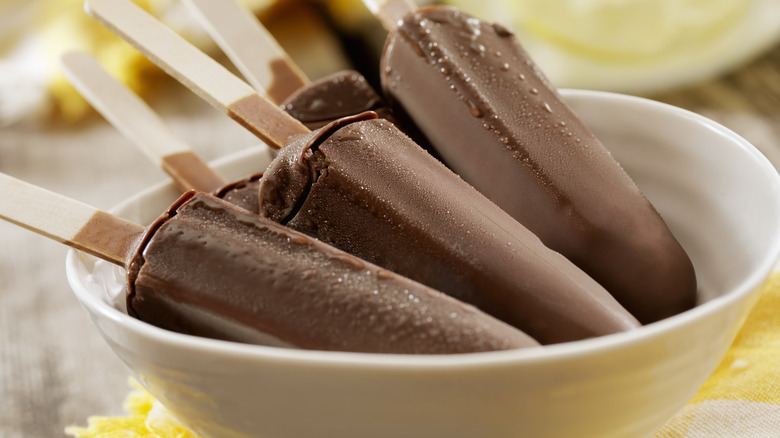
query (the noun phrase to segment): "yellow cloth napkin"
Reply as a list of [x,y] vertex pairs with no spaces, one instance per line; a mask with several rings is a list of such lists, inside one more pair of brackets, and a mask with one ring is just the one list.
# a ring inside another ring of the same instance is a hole
[[655,438],[752,438],[780,437],[780,270],[773,274],[737,338],[720,365],[700,389],[692,401],[687,405],[657,434]]
[[72,426],[65,429],[65,433],[74,437],[83,438],[197,438],[194,434],[181,425],[170,413],[135,381],[130,383],[137,388],[126,397],[124,406],[129,415],[120,417],[90,417],[86,428]]
[[[780,270],[773,274],[761,293],[761,297],[752,311],[736,340],[719,366],[689,403],[658,432],[655,438],[763,438],[780,436]],[[122,417],[90,417],[86,428],[68,427],[66,433],[77,438],[198,438],[183,426],[158,402],[137,384],[132,383],[138,388],[130,393],[124,405],[129,415]]]

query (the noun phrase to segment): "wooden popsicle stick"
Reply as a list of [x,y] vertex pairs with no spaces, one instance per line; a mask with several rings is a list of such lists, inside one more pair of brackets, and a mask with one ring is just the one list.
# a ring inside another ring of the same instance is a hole
[[81,250],[123,267],[144,231],[144,227],[77,201],[25,182],[0,172],[0,196],[3,200],[0,204],[0,218],[77,249]]
[[234,0],[185,0],[184,3],[188,5],[214,40],[253,87],[260,93],[264,93],[275,103],[280,104],[295,91],[309,83],[309,80],[269,32],[251,12]]
[[60,62],[62,71],[71,83],[93,107],[97,110],[120,132],[128,138],[156,164],[169,174],[182,190],[194,189],[199,191],[213,192],[228,182],[213,169],[186,144],[172,133],[157,114],[141,99],[107,73],[91,55],[81,52],[71,52],[63,55]]
[[380,22],[386,30],[391,31],[395,29],[398,23],[404,16],[417,10],[417,7],[412,0],[364,0],[363,2],[371,12]]
[[235,120],[270,146],[277,148],[282,148],[290,137],[309,132],[306,127],[265,97],[259,94],[249,85],[167,27],[141,8],[128,0],[86,0],[85,7],[86,12],[117,35],[136,48],[150,60],[219,110]]

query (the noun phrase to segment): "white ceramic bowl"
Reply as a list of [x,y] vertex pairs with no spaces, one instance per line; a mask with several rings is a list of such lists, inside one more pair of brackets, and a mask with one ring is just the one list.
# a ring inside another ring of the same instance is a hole
[[[124,272],[73,250],[66,259],[69,282],[101,334],[142,384],[180,419],[205,438],[234,437],[426,437],[649,437],[686,403],[721,360],[757,297],[755,291],[769,275],[780,252],[780,179],[777,172],[759,152],[736,134],[705,118],[677,108],[647,100],[609,93],[563,90],[565,98],[595,132],[660,211],[693,260],[701,287],[701,304],[690,311],[628,333],[536,349],[448,356],[410,356],[303,351],[229,343],[167,332],[131,318],[121,311]],[[116,208],[120,214],[148,224],[179,194],[169,184],[146,191]],[[222,161],[219,167],[227,176],[238,177],[265,167],[269,154],[260,148]]]

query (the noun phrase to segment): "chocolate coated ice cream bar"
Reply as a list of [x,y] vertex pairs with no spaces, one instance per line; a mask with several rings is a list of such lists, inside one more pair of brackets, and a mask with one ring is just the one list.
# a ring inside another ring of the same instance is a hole
[[0,193],[6,201],[0,204],[0,218],[127,268],[129,314],[164,329],[232,341],[313,349],[389,353],[460,353],[530,347],[538,344],[522,332],[441,293],[367,263],[309,237],[290,230],[208,194],[189,191],[147,228],[0,173]]
[[543,343],[570,341],[627,330],[638,326],[636,320],[597,283],[561,255],[545,247],[537,237],[422,149],[390,123],[368,113],[336,121],[308,136],[301,136],[280,151],[260,182],[260,214],[359,257],[465,301],[519,328]]
[[566,104],[509,31],[501,25],[483,22],[452,7],[432,7],[406,14],[387,38],[381,69],[383,89],[393,109],[408,114],[449,167],[529,229],[549,247],[563,254],[604,286],[643,323],[650,323],[693,307],[696,299],[696,279],[691,261],[660,216],[612,156]]
[[149,227],[129,265],[128,312],[133,316],[162,328],[184,333],[232,341],[310,349],[386,353],[460,353],[530,347],[538,344],[525,334],[473,308],[436,291],[378,267],[207,194],[188,192],[156,222]]

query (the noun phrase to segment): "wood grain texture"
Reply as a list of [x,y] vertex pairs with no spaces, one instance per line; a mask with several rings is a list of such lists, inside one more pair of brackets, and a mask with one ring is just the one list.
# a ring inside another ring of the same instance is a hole
[[292,60],[270,33],[249,10],[234,0],[188,0],[184,3],[189,5],[204,27],[246,79],[259,93],[266,93],[271,100],[280,105],[292,92],[309,83],[308,78]]
[[72,198],[42,188],[0,172],[0,213],[0,218],[6,221],[55,241],[91,254],[123,267],[145,228],[144,227],[98,209]]
[[192,151],[188,145],[170,131],[164,122],[144,100],[107,72],[93,56],[84,52],[69,52],[60,59],[61,69],[69,81],[91,106],[105,118],[125,137],[133,141],[134,145],[145,154],[156,165],[161,166],[166,156]]
[[81,52],[69,52],[61,58],[61,68],[70,82],[88,102],[124,136],[129,139],[156,165],[160,167],[170,175],[182,190],[193,189],[210,193],[227,182],[214,170],[210,167],[186,144],[171,132],[162,119],[137,95],[110,75],[91,55]]
[[150,60],[221,111],[226,111],[226,106],[256,92],[253,88],[235,76],[222,65],[215,61],[143,9],[129,0],[87,0],[85,4],[85,10],[100,23],[134,47]]
[[280,149],[286,145],[289,139],[295,136],[308,133],[311,131],[299,121],[277,107],[268,99],[263,98],[258,94],[246,97],[229,105],[227,109],[229,116],[255,135],[269,146],[275,149]]
[[277,104],[257,92],[215,60],[210,57],[141,8],[128,0],[87,0],[84,7],[91,16],[138,50],[151,61],[219,110],[224,112],[269,145],[278,149],[284,146],[289,136],[309,132],[303,125],[279,108]]

